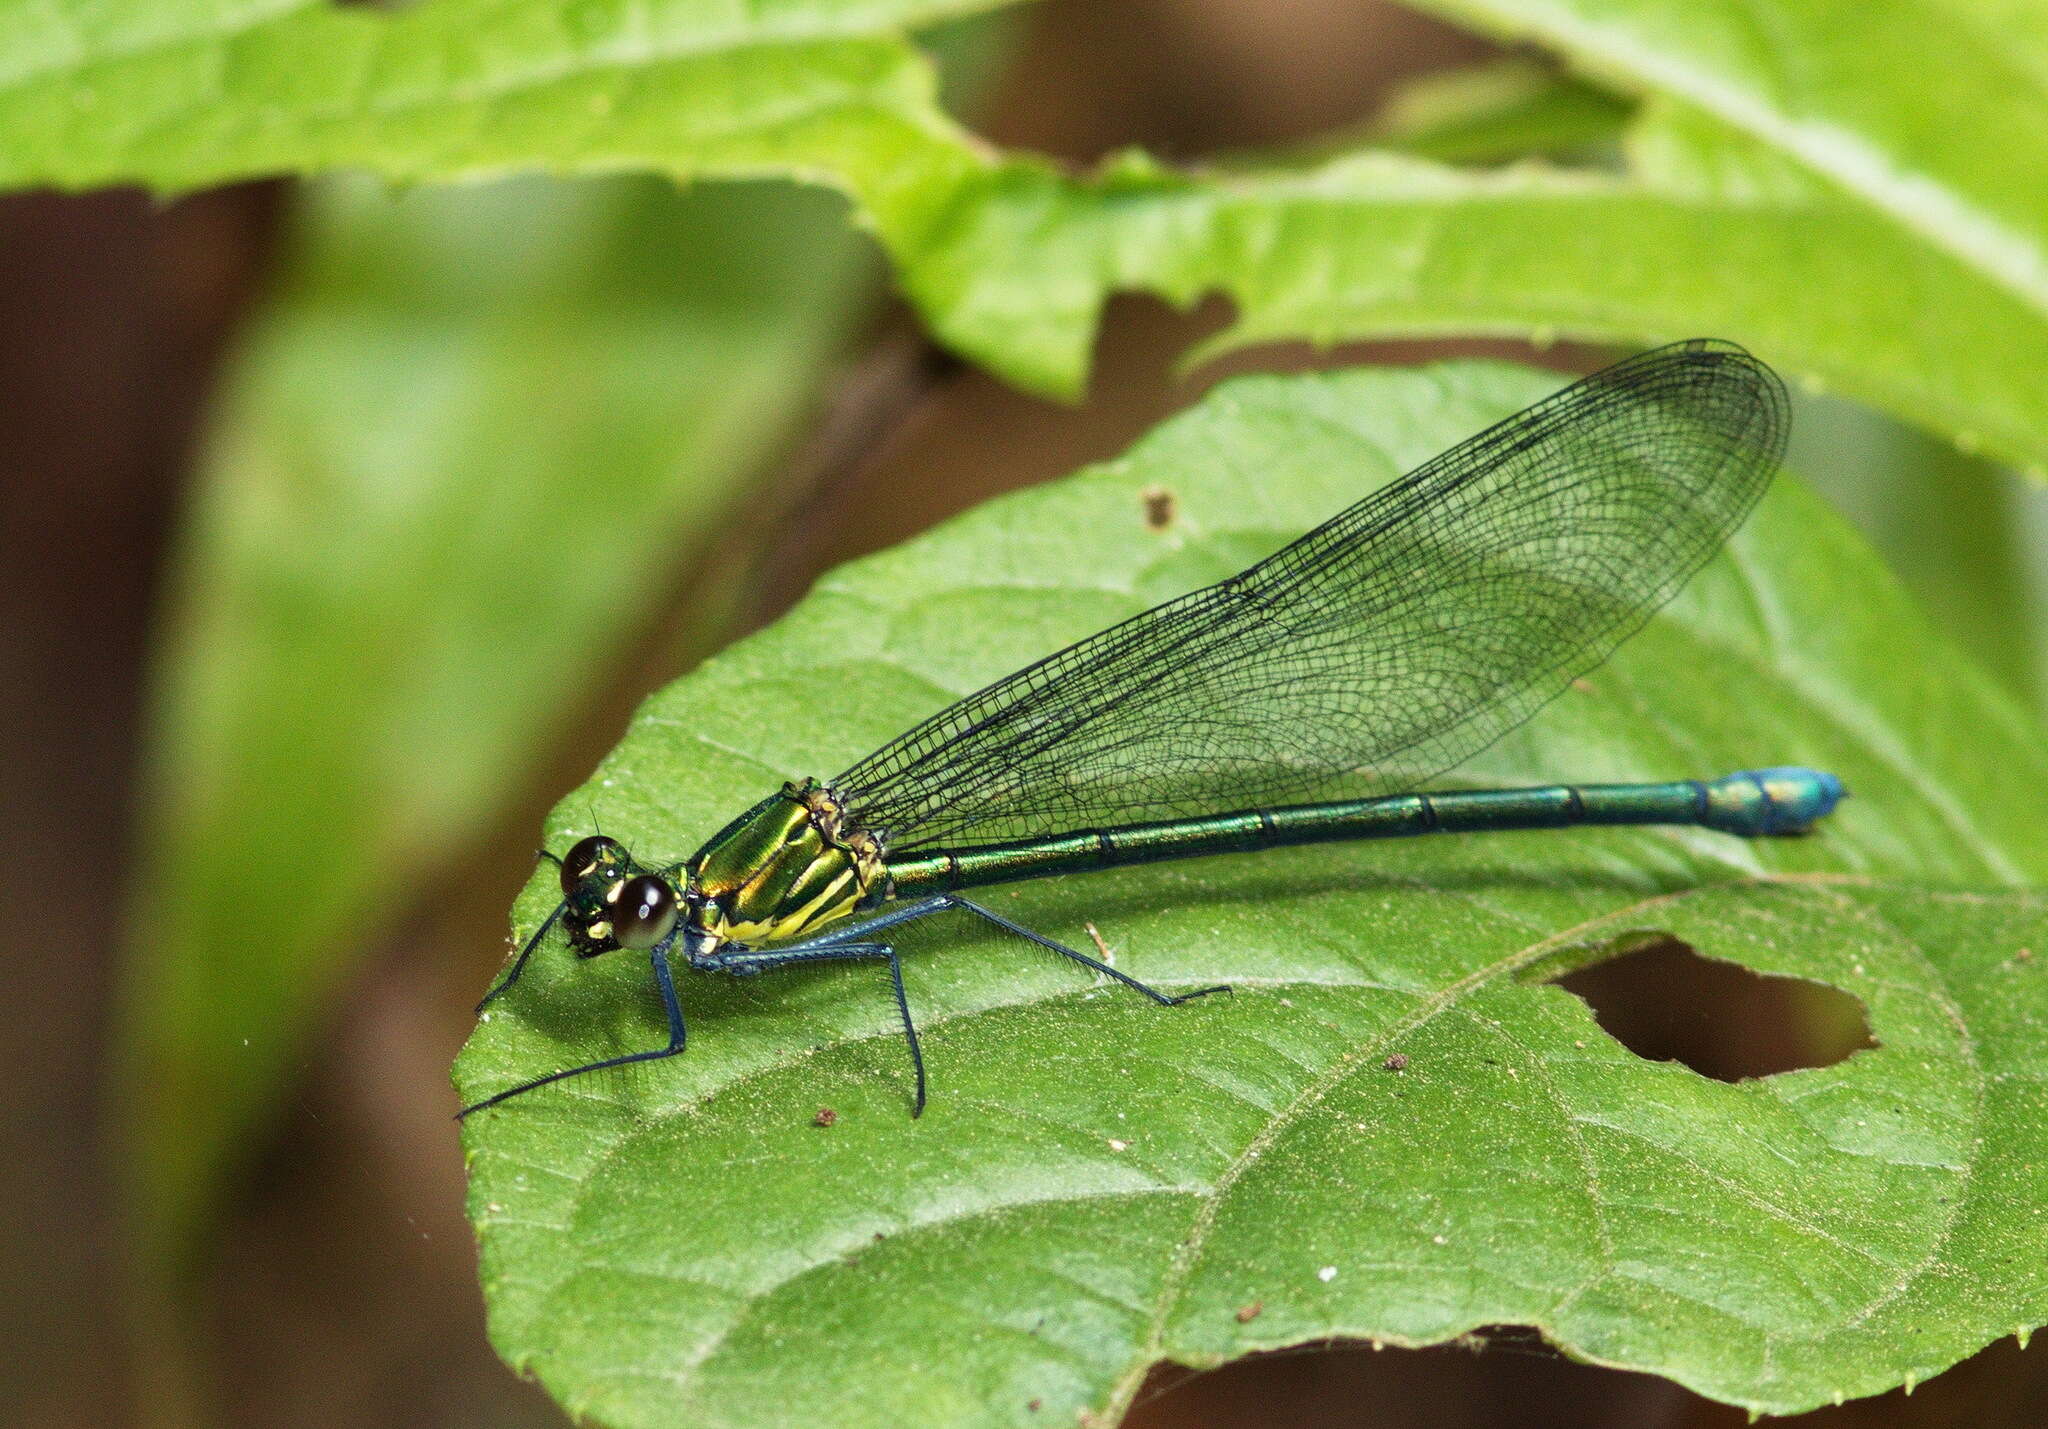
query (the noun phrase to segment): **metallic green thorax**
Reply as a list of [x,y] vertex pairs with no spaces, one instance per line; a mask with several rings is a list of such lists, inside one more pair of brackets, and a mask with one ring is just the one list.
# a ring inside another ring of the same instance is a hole
[[880,847],[872,837],[842,828],[837,801],[813,780],[787,785],[736,819],[701,848],[688,866],[691,889],[701,900],[690,916],[693,928],[715,941],[755,945],[791,940],[856,910],[879,883]]

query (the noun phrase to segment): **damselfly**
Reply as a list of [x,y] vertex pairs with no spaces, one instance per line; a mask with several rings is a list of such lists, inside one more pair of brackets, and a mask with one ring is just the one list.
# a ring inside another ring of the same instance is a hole
[[[562,897],[484,1003],[504,993],[557,924],[578,954],[646,950],[668,1022],[667,1044],[530,1079],[464,1109],[464,1115],[566,1077],[682,1053],[687,1033],[670,961],[677,944],[688,969],[745,977],[792,964],[858,959],[886,964],[916,1080],[913,1116],[926,1104],[925,1068],[892,931],[950,910],[973,915],[1170,1007],[1226,988],[1165,991],[965,898],[962,891],[1020,879],[1285,845],[1423,834],[1613,824],[1691,824],[1747,837],[1804,832],[1842,797],[1833,774],[1775,767],[1708,780],[1413,793],[1524,721],[1638,629],[1726,540],[1764,491],[1783,451],[1789,414],[1783,384],[1761,363],[1733,344],[1694,339],[1601,370],[1455,447],[1232,578],[1171,600],[1038,661],[941,711],[832,779],[791,782],[733,820],[683,864],[651,867],[605,836],[584,838],[558,859]],[[1338,780],[1350,797],[1318,803],[1283,803]]]

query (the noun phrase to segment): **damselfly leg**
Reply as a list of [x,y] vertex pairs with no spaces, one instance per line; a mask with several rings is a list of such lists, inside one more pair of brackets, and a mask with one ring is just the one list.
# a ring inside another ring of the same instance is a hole
[[456,1114],[458,1119],[544,1085],[598,1070],[634,1063],[664,1059],[681,1053],[686,1047],[686,1028],[667,955],[677,935],[672,932],[649,951],[653,974],[662,999],[668,1024],[669,1040],[663,1048],[617,1056],[559,1071],[522,1083],[464,1108]]
[[942,894],[901,905],[821,936],[782,948],[715,953],[708,964],[736,976],[749,976],[791,964],[838,960],[888,960],[899,1013],[917,1077],[913,1116],[921,1115],[926,1102],[926,1075],[918,1036],[903,986],[900,958],[893,946],[872,941],[872,935],[950,910],[967,911],[1003,929],[1122,983],[1164,1006],[1174,1006],[1212,993],[1231,990],[1227,983],[1176,995],[1165,993],[1095,958],[1049,938],[958,895]]
[[560,919],[567,906],[566,900],[559,903],[529,938],[505,976],[480,999],[475,1010],[479,1013],[517,981],[534,950]]
[[900,957],[889,944],[837,941],[826,945],[822,941],[761,953],[740,953],[727,955],[718,966],[735,976],[747,977],[775,967],[799,963],[847,960],[887,960],[895,999],[917,1082],[913,1117],[920,1116],[926,1103],[926,1076],[920,1043],[903,984]]
[[[495,999],[507,990],[519,977],[534,950],[561,917],[567,906],[565,900],[560,902],[529,938],[505,976],[480,999],[474,1009],[479,1014]],[[559,869],[563,860],[544,847],[536,852],[537,861],[553,862]]]

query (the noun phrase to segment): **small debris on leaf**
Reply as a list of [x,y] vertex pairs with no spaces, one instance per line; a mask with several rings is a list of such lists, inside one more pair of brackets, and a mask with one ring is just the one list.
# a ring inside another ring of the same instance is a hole
[[1177,498],[1172,491],[1162,487],[1152,486],[1145,489],[1141,494],[1144,507],[1145,522],[1148,528],[1155,531],[1164,530],[1173,523],[1177,510]]
[[1410,1063],[1407,1055],[1403,1053],[1395,1053],[1388,1056],[1382,1064],[1383,1068],[1388,1071],[1398,1073],[1404,1071]]
[[1084,928],[1098,950],[1102,961],[1107,965],[1114,966],[1114,955],[1097,928],[1092,922],[1084,922]]
[[821,1128],[828,1128],[834,1125],[839,1118],[836,1110],[828,1106],[823,1106],[818,1109],[813,1119],[814,1126]]

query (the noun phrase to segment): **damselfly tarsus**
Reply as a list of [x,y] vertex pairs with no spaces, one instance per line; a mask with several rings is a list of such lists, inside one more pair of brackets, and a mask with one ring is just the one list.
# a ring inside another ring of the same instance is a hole
[[[1450,450],[1232,578],[1166,602],[1032,664],[941,711],[833,779],[792,782],[738,816],[683,864],[652,868],[603,835],[583,839],[559,859],[562,899],[484,1002],[505,993],[553,927],[584,957],[623,947],[647,951],[669,1025],[666,1045],[536,1077],[473,1104],[464,1115],[563,1078],[682,1052],[686,1030],[670,959],[678,943],[688,969],[746,977],[789,964],[852,960],[886,963],[916,1079],[913,1115],[924,1108],[927,1077],[891,930],[944,911],[965,911],[1169,1006],[1225,988],[1167,992],[966,899],[962,891],[1020,879],[1311,842],[1594,824],[1690,824],[1748,837],[1803,832],[1842,796],[1834,775],[1798,767],[1748,771],[1713,780],[1412,793],[1521,723],[1638,629],[1724,542],[1766,488],[1786,442],[1787,397],[1770,369],[1733,344],[1695,339],[1599,371]],[[1347,799],[1285,803],[1341,781]]]

